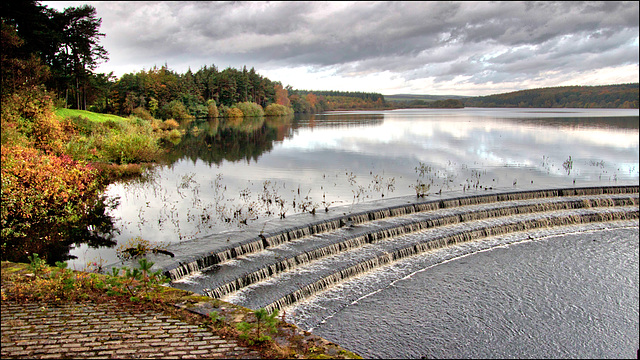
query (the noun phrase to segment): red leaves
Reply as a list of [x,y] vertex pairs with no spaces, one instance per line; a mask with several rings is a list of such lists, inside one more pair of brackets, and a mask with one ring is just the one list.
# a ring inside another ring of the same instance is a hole
[[29,222],[49,223],[53,226],[66,224],[69,217],[82,216],[90,206],[93,200],[101,191],[97,179],[97,171],[86,165],[75,161],[66,155],[58,156],[47,154],[43,154],[32,148],[24,148],[19,146],[9,147],[3,146],[1,158],[2,162],[2,186],[1,203],[2,213],[1,218],[3,227],[8,227],[20,232]]
[[275,99],[277,104],[285,106],[289,106],[290,104],[289,98],[288,95],[288,91],[282,87],[282,84],[278,83],[277,82],[274,86],[275,94]]

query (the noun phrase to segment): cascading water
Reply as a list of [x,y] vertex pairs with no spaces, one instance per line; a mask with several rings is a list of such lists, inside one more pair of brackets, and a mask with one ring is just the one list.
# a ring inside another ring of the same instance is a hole
[[[380,266],[433,249],[495,235],[570,224],[612,221],[638,218],[638,187],[634,186],[541,190],[481,195],[429,201],[418,199],[412,202],[381,209],[374,209],[294,226],[258,236],[165,269],[165,273],[174,280],[173,286],[220,298],[232,296],[232,301],[251,308],[265,307],[272,309],[290,305],[337,283]],[[321,272],[316,269],[324,259],[328,261]],[[410,241],[406,242],[414,233],[421,234]],[[195,279],[191,274],[202,274]]]
[[242,240],[206,253],[193,255],[183,261],[164,266],[164,272],[170,279],[175,280],[229,260],[245,255],[253,253],[297,239],[308,236],[338,229],[348,224],[357,225],[365,222],[419,212],[476,204],[481,204],[514,200],[539,199],[553,197],[587,195],[622,194],[637,193],[638,186],[615,186],[611,187],[580,188],[525,191],[459,197],[452,199],[434,200],[416,199],[407,204],[398,205],[385,209],[377,209],[349,214],[320,221],[306,224],[299,224],[294,227],[282,229],[271,234],[262,234]]
[[[306,279],[321,278],[277,299],[255,296],[249,293],[244,295],[245,300],[239,301],[241,305],[252,308],[266,307],[270,311],[288,306],[319,292],[333,285],[376,268],[404,258],[447,246],[513,232],[567,225],[572,224],[621,220],[637,219],[637,208],[629,207],[616,211],[591,212],[584,214],[573,212],[558,216],[528,219],[514,218],[514,221],[501,224],[491,224],[487,226],[474,229],[461,229],[449,228],[450,234],[434,238],[426,242],[409,244],[395,249],[390,249],[377,256],[366,259],[359,259],[356,264],[326,275],[319,273],[314,276],[302,276]],[[278,287],[282,291],[282,282],[273,282],[273,287]],[[340,264],[333,262],[333,266],[326,266],[334,271]],[[303,284],[303,280],[297,281],[293,280],[296,284],[293,288],[298,287]],[[259,292],[264,293],[264,284]]]

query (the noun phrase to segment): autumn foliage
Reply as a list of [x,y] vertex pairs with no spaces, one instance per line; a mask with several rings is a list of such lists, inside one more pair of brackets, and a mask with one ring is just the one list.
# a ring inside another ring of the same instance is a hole
[[70,235],[79,226],[86,229],[85,221],[96,208],[102,206],[100,195],[103,189],[98,172],[85,161],[73,159],[68,153],[69,141],[77,135],[77,124],[54,115],[52,97],[42,87],[34,86],[3,96],[1,119],[2,124],[0,217],[2,260],[25,261],[30,253],[48,254],[69,241]]
[[274,86],[275,94],[275,103],[279,105],[286,106],[290,106],[290,101],[288,95],[289,95],[287,90],[283,88],[282,84],[277,82]]
[[44,253],[43,249],[65,236],[69,227],[82,220],[95,204],[101,190],[97,177],[97,172],[88,165],[72,160],[69,156],[63,155],[44,154],[36,149],[19,146],[2,146],[1,160],[2,164],[1,176],[2,186],[1,191],[2,259],[19,260],[31,252]]

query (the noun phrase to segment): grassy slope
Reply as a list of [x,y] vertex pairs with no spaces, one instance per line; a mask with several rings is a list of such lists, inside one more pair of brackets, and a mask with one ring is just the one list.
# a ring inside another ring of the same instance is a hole
[[63,109],[56,109],[55,114],[61,117],[73,117],[82,116],[92,121],[97,122],[104,122],[109,120],[116,121],[123,121],[126,119],[119,116],[108,114],[103,114],[82,110],[67,109],[61,108]]

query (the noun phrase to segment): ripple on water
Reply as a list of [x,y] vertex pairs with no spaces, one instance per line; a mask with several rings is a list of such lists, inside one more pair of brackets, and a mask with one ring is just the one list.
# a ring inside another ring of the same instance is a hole
[[313,297],[299,305],[285,308],[288,320],[366,357],[416,358],[425,357],[634,357],[638,346],[638,221],[557,228],[525,233],[518,233],[455,246],[412,258],[366,274]]

